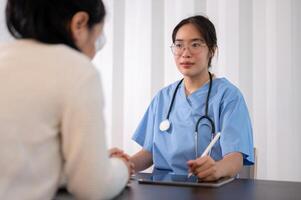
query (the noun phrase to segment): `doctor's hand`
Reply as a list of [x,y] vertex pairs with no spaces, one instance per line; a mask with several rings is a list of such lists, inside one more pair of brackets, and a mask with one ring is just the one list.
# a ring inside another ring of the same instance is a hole
[[221,176],[219,168],[219,163],[215,161],[209,156],[202,156],[204,157],[200,157],[195,160],[190,160],[187,162],[189,170],[189,171],[202,180],[207,181],[213,181],[218,179],[222,177]]
[[124,153],[124,151],[118,148],[112,148],[110,149],[109,150],[109,157],[119,158],[119,159],[123,160],[127,167],[128,168],[129,176],[133,175],[135,172],[135,168],[134,163],[130,161],[130,156],[128,154]]

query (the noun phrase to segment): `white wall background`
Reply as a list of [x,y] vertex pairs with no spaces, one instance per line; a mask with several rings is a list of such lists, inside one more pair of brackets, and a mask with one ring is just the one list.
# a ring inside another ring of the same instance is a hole
[[4,14],[5,10],[5,6],[6,0],[0,0],[0,42],[3,42],[11,39],[10,35],[9,35],[6,27]]
[[[124,149],[131,154],[140,149],[130,138],[152,98],[160,88],[180,78],[180,74],[176,70],[169,47],[171,43],[171,33],[175,25],[183,18],[195,14],[205,14],[212,20],[217,29],[219,50],[218,57],[213,64],[213,71],[219,76],[225,76],[242,90],[249,108],[253,124],[255,145],[258,151],[257,178],[266,179],[301,181],[301,144],[301,132],[298,126],[301,121],[301,81],[299,77],[301,73],[301,1],[297,0],[118,0],[105,0],[107,7],[108,15],[106,21],[105,32],[108,40],[105,48],[95,57],[94,62],[101,72],[103,80],[106,102],[106,115],[108,139],[110,146],[117,146]],[[8,40],[0,16],[0,41]],[[0,8],[2,13],[4,0],[1,0]]]

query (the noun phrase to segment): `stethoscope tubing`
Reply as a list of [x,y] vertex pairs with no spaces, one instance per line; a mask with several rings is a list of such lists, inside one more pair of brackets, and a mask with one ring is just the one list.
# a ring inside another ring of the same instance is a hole
[[[206,99],[205,110],[205,115],[201,116],[197,121],[196,125],[195,126],[195,153],[196,159],[198,156],[198,131],[199,123],[203,120],[205,119],[209,121],[211,126],[211,139],[213,138],[215,131],[215,124],[214,122],[208,115],[209,100],[211,92],[212,86],[212,76],[210,72],[209,73],[208,71],[210,80]],[[175,99],[175,97],[179,88],[179,87],[183,81],[183,79],[181,79],[177,85],[173,94],[171,102],[169,106],[168,112],[165,120],[163,120],[160,124],[160,130],[163,131],[167,131],[170,127],[170,123],[169,118]],[[209,154],[210,155],[211,151]]]

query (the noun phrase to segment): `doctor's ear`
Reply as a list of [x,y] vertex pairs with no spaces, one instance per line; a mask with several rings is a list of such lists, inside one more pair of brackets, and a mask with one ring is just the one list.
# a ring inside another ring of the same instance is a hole
[[79,12],[77,12],[72,18],[70,23],[70,27],[71,33],[76,43],[77,42],[81,40],[84,35],[85,37],[86,32],[88,28],[88,25],[89,17],[88,13],[81,11]]
[[216,46],[214,47],[213,48],[209,50],[209,58],[213,58],[215,54],[216,50],[217,52],[217,47]]

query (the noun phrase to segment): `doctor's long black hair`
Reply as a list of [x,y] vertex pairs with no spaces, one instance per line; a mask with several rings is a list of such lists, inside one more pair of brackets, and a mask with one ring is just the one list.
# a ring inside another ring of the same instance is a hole
[[43,43],[56,44],[65,44],[73,48],[78,50],[74,43],[69,26],[71,20],[75,13],[82,11],[87,12],[89,19],[88,24],[91,28],[94,25],[103,21],[106,13],[102,0],[8,0],[6,8],[6,22],[8,29],[12,35],[14,37],[18,39],[24,38],[29,39],[34,39]]

